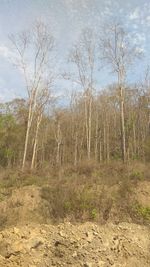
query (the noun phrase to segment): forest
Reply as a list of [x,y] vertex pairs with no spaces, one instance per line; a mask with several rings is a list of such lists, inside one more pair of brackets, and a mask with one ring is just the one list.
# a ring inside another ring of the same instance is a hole
[[[59,73],[55,71],[56,60],[54,56],[57,46],[48,26],[41,22],[36,22],[31,29],[9,37],[14,57],[12,63],[24,80],[24,90],[27,96],[23,99],[17,98],[5,103],[0,103],[0,165],[5,168],[36,169],[58,166],[62,166],[71,165],[77,167],[80,163],[85,162],[106,163],[120,161],[124,163],[137,160],[138,161],[147,162],[150,158],[150,78],[149,67],[146,66],[145,70],[142,75],[143,79],[134,83],[128,82],[128,78],[137,66],[138,67],[144,56],[142,51],[132,40],[131,35],[122,24],[116,23],[109,23],[103,26],[97,35],[92,29],[87,28],[82,30],[78,40],[72,46],[66,59],[66,68]],[[58,79],[61,82],[69,84],[69,93],[63,96],[60,103],[59,97],[55,93],[55,84]],[[105,68],[108,75],[113,76],[115,80],[100,89],[96,82],[97,76],[100,80],[103,73],[103,68]]]
[[124,1],[114,0],[0,0],[0,118],[0,267],[121,267],[150,267],[150,44],[150,0],[130,0]]

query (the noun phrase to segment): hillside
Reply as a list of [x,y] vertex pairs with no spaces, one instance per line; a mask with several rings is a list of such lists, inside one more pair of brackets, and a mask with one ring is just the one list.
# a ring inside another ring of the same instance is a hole
[[126,266],[133,267],[150,266],[150,257],[149,253],[150,241],[150,183],[148,170],[150,166],[138,163],[127,166],[118,163],[104,166],[81,166],[76,170],[68,168],[59,170],[49,173],[25,173],[13,171],[5,171],[2,176],[0,182],[0,225],[1,229],[0,236],[0,266],[11,267],[21,266],[26,267],[74,266],[93,267]]

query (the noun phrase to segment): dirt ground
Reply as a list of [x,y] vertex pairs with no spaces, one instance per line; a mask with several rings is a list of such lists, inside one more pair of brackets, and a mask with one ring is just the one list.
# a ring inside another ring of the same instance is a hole
[[144,266],[149,267],[150,265],[150,230],[148,226],[142,226],[134,224],[125,223],[117,224],[119,225],[108,224],[101,226],[93,223],[89,223],[74,225],[68,222],[56,226],[50,225],[34,225],[34,224],[23,226],[10,228],[3,230],[0,234],[0,266],[3,267],[34,267],[67,266],[72,266],[77,267],[81,266],[86,267],[98,267],[102,266],[105,267],[113,266],[117,267],[121,266],[140,267]]
[[[108,267],[112,266],[117,267],[150,267],[150,210],[150,181],[139,181],[128,194],[124,194],[127,187],[121,187],[125,191],[121,192],[119,183],[105,188],[104,198],[101,203],[102,207],[99,213],[99,217],[94,222],[90,221],[72,221],[67,218],[54,223],[51,219],[51,203],[48,198],[42,198],[41,187],[34,185],[8,189],[1,189],[0,213],[0,267],[49,267],[53,266],[57,267],[61,266],[84,267]],[[134,211],[131,210],[134,203],[138,203],[138,213],[134,218]],[[136,222],[136,216],[138,216],[143,219]],[[97,190],[104,190],[104,187],[99,186]],[[106,201],[112,197],[112,202]],[[61,209],[60,202],[58,202],[60,210]]]

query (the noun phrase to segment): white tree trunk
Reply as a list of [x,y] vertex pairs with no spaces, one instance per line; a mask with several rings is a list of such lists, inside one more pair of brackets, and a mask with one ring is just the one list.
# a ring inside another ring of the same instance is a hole
[[123,79],[123,74],[121,69],[120,72],[118,74],[118,82],[120,97],[120,112],[121,128],[121,142],[122,158],[123,162],[127,161],[126,160],[126,144],[125,127],[125,123],[124,106],[124,96]]
[[42,118],[42,114],[43,113],[39,114],[37,119],[36,130],[34,142],[33,151],[31,165],[31,170],[34,168],[35,164],[35,157],[37,149],[38,137],[39,129]]

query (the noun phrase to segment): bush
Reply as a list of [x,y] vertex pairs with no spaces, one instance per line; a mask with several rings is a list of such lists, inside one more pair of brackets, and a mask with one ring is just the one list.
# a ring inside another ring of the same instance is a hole
[[74,220],[78,221],[93,220],[98,220],[99,218],[99,213],[101,209],[102,211],[102,203],[103,195],[102,197],[103,192],[96,191],[87,186],[75,186],[77,187],[72,186],[72,183],[65,185],[60,184],[54,187],[48,187],[50,186],[44,187],[42,188],[41,193],[42,198],[46,200],[49,204],[50,217],[51,216],[54,220],[70,217]]
[[138,180],[139,180],[139,181],[144,179],[143,173],[139,171],[133,171],[130,175],[131,180],[136,180],[134,181]]
[[140,205],[137,205],[136,209],[138,214],[145,220],[150,220],[150,207],[144,207]]

